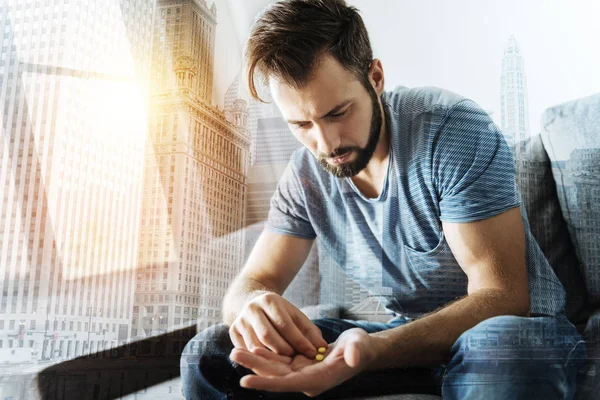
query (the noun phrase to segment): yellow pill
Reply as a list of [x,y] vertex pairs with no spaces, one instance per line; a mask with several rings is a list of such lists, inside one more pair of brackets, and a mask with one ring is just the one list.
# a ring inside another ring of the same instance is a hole
[[319,349],[318,347],[318,352],[322,354],[326,353],[326,351],[327,351],[325,347],[320,347]]
[[321,354],[317,354],[315,357],[316,360],[318,361],[322,361],[324,358],[325,357]]

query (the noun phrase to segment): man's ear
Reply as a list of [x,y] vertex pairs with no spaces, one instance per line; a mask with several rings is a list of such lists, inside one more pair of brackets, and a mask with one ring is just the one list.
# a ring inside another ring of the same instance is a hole
[[384,73],[381,61],[378,59],[373,59],[370,65],[368,74],[369,76],[369,80],[377,94],[379,97],[383,93],[384,87]]

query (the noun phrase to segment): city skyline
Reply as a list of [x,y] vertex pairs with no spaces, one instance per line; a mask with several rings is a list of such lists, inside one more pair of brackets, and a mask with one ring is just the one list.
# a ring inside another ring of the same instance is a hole
[[[2,60],[8,60],[8,81],[3,81],[4,126],[29,107],[42,109],[27,96],[34,88],[45,87],[45,119],[58,121],[53,127],[32,118],[12,122],[12,131],[20,147],[29,144],[29,150],[18,152],[19,160],[28,154],[26,181],[14,181],[26,189],[20,200],[9,202],[5,191],[2,201],[4,226],[23,229],[7,218],[17,205],[35,201],[34,208],[24,206],[22,221],[31,219],[28,262],[36,253],[36,243],[40,248],[38,269],[27,269],[23,280],[15,271],[23,257],[18,251],[2,246],[2,295],[0,326],[6,335],[0,338],[0,354],[10,354],[12,362],[69,358],[122,344],[134,337],[152,335],[202,319],[203,327],[220,321],[220,299],[241,264],[243,235],[227,235],[240,231],[245,220],[246,179],[249,148],[246,101],[234,98],[229,123],[223,111],[212,106],[215,38],[216,29],[207,25],[207,19],[216,24],[217,8],[204,2],[184,1],[186,17],[201,14],[203,18],[179,24],[178,7],[163,7],[164,14],[155,11],[148,2],[123,3],[124,11],[118,14],[109,6],[102,9],[114,25],[111,52],[102,57],[112,57],[116,63],[96,66],[91,74],[85,67],[103,51],[111,51],[104,45],[87,52],[77,47],[87,44],[70,34],[84,28],[85,18],[75,25],[72,18],[80,14],[82,6],[60,1],[51,15],[57,37],[49,45],[60,46],[59,58],[47,61],[49,66],[28,75],[28,64],[15,62],[17,54],[34,57],[38,48],[48,43],[36,36],[24,38],[30,21],[37,19],[36,1],[3,9],[3,30],[21,52],[2,52]],[[190,25],[203,30],[186,42],[177,37]],[[87,25],[92,43],[101,33],[94,19]],[[43,150],[44,165],[36,164],[35,140]],[[122,50],[129,40],[140,44],[128,53]],[[77,96],[93,95],[86,103],[77,105]],[[143,16],[145,25],[133,24],[133,16]],[[146,127],[144,107],[151,106]],[[14,243],[11,237],[3,234],[5,245]],[[127,223],[115,229],[117,217]],[[44,35],[46,27],[33,31]],[[9,172],[4,161],[3,178]],[[57,108],[47,101],[54,97]],[[33,230],[39,218],[42,226]],[[141,39],[154,36],[155,42]],[[72,49],[64,48],[72,40]]]

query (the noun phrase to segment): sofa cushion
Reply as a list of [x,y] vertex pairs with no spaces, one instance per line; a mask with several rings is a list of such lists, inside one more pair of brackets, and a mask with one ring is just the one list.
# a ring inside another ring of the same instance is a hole
[[557,191],[561,209],[574,245],[576,254],[580,261],[590,304],[600,304],[600,129],[600,93],[588,97],[553,107],[545,111],[542,117],[542,130],[541,135],[543,143],[552,165],[552,171],[557,187]]
[[579,316],[585,301],[585,289],[579,263],[563,217],[558,199],[556,186],[552,174],[550,161],[543,146],[541,135],[537,135],[518,145],[520,151],[515,158],[516,178],[532,233],[566,291],[566,315],[573,322],[583,323]]

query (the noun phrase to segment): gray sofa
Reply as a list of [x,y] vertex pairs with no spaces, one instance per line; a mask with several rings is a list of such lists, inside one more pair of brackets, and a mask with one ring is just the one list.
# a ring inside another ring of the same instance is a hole
[[[549,108],[543,113],[540,133],[525,142],[517,143],[514,149],[517,179],[532,231],[541,247],[567,291],[567,315],[585,337],[591,364],[581,372],[576,399],[600,399],[600,94]],[[348,280],[341,285],[339,272],[317,271],[318,265],[314,262],[305,264],[284,295],[300,307],[310,318],[331,317],[387,321],[392,317],[375,301],[364,300],[350,309],[344,292],[356,284]],[[393,399],[400,400],[437,398],[429,395],[402,395],[368,397],[370,399]],[[321,276],[320,284],[314,280],[314,275]]]

